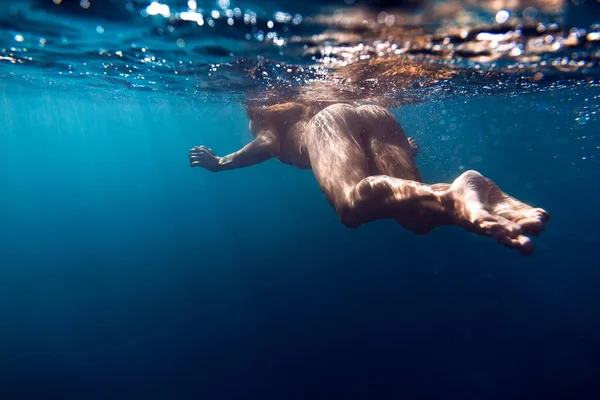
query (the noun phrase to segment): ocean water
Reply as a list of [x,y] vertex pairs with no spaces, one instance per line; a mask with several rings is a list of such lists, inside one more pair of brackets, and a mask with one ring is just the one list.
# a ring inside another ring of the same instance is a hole
[[[149,2],[105,2],[98,8],[73,2],[3,3],[0,63],[0,399],[500,399],[600,399],[600,271],[599,267],[600,87],[597,83],[597,38],[588,13],[572,5],[522,4],[506,11],[515,19],[534,6],[536,23],[554,30],[548,42],[562,45],[543,50],[539,59],[520,59],[517,54],[489,61],[489,49],[445,58],[434,47],[412,48],[418,63],[440,65],[459,74],[431,85],[390,84],[382,95],[400,99],[391,111],[421,147],[417,161],[426,182],[449,182],[466,169],[477,169],[517,198],[550,211],[552,217],[530,258],[450,226],[419,237],[388,221],[378,221],[353,230],[344,227],[323,196],[311,172],[270,161],[249,168],[216,174],[188,167],[187,150],[205,144],[221,155],[237,150],[251,139],[244,105],[248,98],[264,98],[278,90],[298,92],[308,84],[342,73],[357,60],[340,61],[352,46],[314,38],[332,27],[316,23],[317,16],[334,15],[341,3],[242,3],[256,12],[259,25],[284,10],[294,19],[282,35],[258,40],[250,22],[225,25],[226,12],[238,4],[203,4],[205,25],[191,29],[172,16],[191,6],[172,1],[169,17],[148,15]],[[487,22],[496,23],[504,11],[470,4],[459,11],[471,33]],[[373,14],[387,25],[392,12],[380,1]],[[565,44],[574,26],[585,30],[578,45]],[[451,29],[439,16],[427,29]],[[252,66],[267,74],[259,79],[247,75]],[[208,26],[212,8],[222,15]],[[513,30],[496,24],[490,32]],[[492,46],[479,37],[472,45]],[[523,33],[530,44],[539,37]],[[400,60],[412,51],[393,53]],[[516,46],[527,55],[535,49]]]

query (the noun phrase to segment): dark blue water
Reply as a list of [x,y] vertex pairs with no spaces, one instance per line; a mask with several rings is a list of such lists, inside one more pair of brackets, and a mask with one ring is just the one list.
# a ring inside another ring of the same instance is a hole
[[191,146],[205,144],[221,155],[238,149],[250,139],[244,109],[234,94],[197,96],[162,85],[160,91],[48,77],[32,66],[3,63],[0,70],[5,78],[0,84],[0,399],[471,399],[600,399],[600,298],[598,181],[600,177],[600,90],[594,82],[553,84],[542,90],[481,93],[460,87],[453,95],[392,109],[408,133],[422,146],[418,160],[425,182],[450,182],[465,169],[475,169],[495,180],[507,192],[552,214],[547,230],[535,240],[536,252],[529,258],[456,228],[442,228],[424,236],[414,236],[390,221],[379,221],[351,231],[341,225],[310,173],[271,161],[250,168],[216,174],[188,167],[186,153]]

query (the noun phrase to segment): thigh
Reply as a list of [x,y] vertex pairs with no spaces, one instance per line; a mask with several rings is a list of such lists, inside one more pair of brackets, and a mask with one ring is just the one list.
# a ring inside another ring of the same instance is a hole
[[412,156],[408,140],[400,124],[389,111],[382,107],[373,105],[367,105],[356,108],[361,119],[363,129],[361,133],[365,151],[368,157],[371,175],[387,175],[393,177],[417,181],[421,180],[420,174]]
[[332,205],[339,211],[347,204],[349,194],[360,181],[369,175],[369,170],[366,153],[361,140],[362,120],[354,107],[342,104],[337,104],[328,107],[316,114],[308,124],[304,138],[312,169],[321,188]]

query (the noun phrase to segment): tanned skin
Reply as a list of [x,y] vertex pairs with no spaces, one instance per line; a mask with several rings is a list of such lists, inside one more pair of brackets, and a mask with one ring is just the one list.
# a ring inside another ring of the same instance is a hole
[[407,138],[401,126],[389,111],[382,107],[374,105],[355,106],[343,103],[328,104],[318,103],[312,104],[286,103],[264,108],[249,107],[250,130],[255,139],[237,152],[221,157],[216,156],[209,148],[202,146],[192,148],[189,153],[190,165],[216,172],[246,167],[274,158],[300,168],[312,169],[321,189],[345,226],[353,228],[378,219],[389,218],[396,220],[403,227],[417,234],[423,234],[441,226],[455,225],[477,234],[491,237],[501,244],[527,255],[532,253],[533,245],[528,236],[538,236],[544,229],[550,215],[542,209],[531,207],[506,194],[493,182],[475,171],[466,171],[452,183],[423,184],[413,158],[416,154],[416,143]]

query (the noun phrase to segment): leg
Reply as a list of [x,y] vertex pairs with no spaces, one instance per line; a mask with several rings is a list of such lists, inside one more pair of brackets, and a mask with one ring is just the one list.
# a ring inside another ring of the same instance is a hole
[[413,158],[419,151],[415,139],[407,138],[400,124],[390,112],[383,107],[372,105],[366,105],[356,108],[363,121],[362,137],[369,160],[371,175],[387,175],[393,177],[420,181],[421,177]]
[[[337,104],[320,111],[309,123],[305,137],[312,169],[323,192],[346,226],[355,227],[367,222],[382,218],[394,218],[404,226],[414,232],[423,233],[437,226],[451,224],[453,219],[445,209],[441,188],[422,184],[413,180],[399,179],[384,175],[371,176],[372,174],[362,134],[365,129],[365,117],[350,105]],[[403,135],[404,143],[386,153],[388,158],[381,158],[400,175],[419,178],[418,172],[409,153],[411,148]],[[403,156],[399,161],[393,158],[394,152]]]
[[312,118],[307,125],[305,137],[311,167],[320,186],[326,197],[338,213],[344,223],[344,212],[349,206],[350,194],[356,186],[360,182],[369,175],[369,168],[366,155],[361,140],[361,123],[360,118],[352,105],[336,104],[323,109]]
[[[347,105],[335,105],[322,110],[309,122],[305,138],[312,168],[321,188],[346,226],[353,227],[381,218],[393,218],[406,228],[416,233],[424,233],[443,225],[457,225],[475,233],[493,237],[502,244],[527,254],[532,251],[531,241],[523,234],[537,234],[544,228],[548,214],[539,209],[533,212],[523,210],[528,207],[504,194],[490,181],[473,171],[466,172],[451,185],[446,184],[426,185],[415,181],[396,178],[384,175],[369,176],[369,165],[361,134],[364,129],[364,120],[355,109]],[[515,219],[508,220],[504,215]]]
[[[387,175],[400,178],[410,177],[413,166],[407,163],[408,155],[406,143],[406,137],[400,125],[391,113],[384,108],[372,105],[358,107],[357,111],[361,114],[365,128],[362,133],[364,140],[367,144],[366,152],[369,157],[372,170],[376,174]],[[500,190],[492,181],[485,179],[485,186],[489,187],[489,195],[481,199],[480,207],[486,203],[500,219],[494,221],[501,226],[510,227],[513,222],[520,226],[524,234],[531,235],[537,235],[542,231],[548,218],[548,214],[543,210],[533,208],[509,196]],[[418,146],[414,139],[408,138],[410,153],[414,158],[418,151]],[[438,193],[451,187],[447,184],[435,184],[430,187]],[[483,178],[478,174],[469,173],[464,175],[462,181]],[[472,230],[481,230],[481,227],[472,227]],[[457,180],[457,189],[461,180]],[[462,218],[473,218],[466,215]]]

